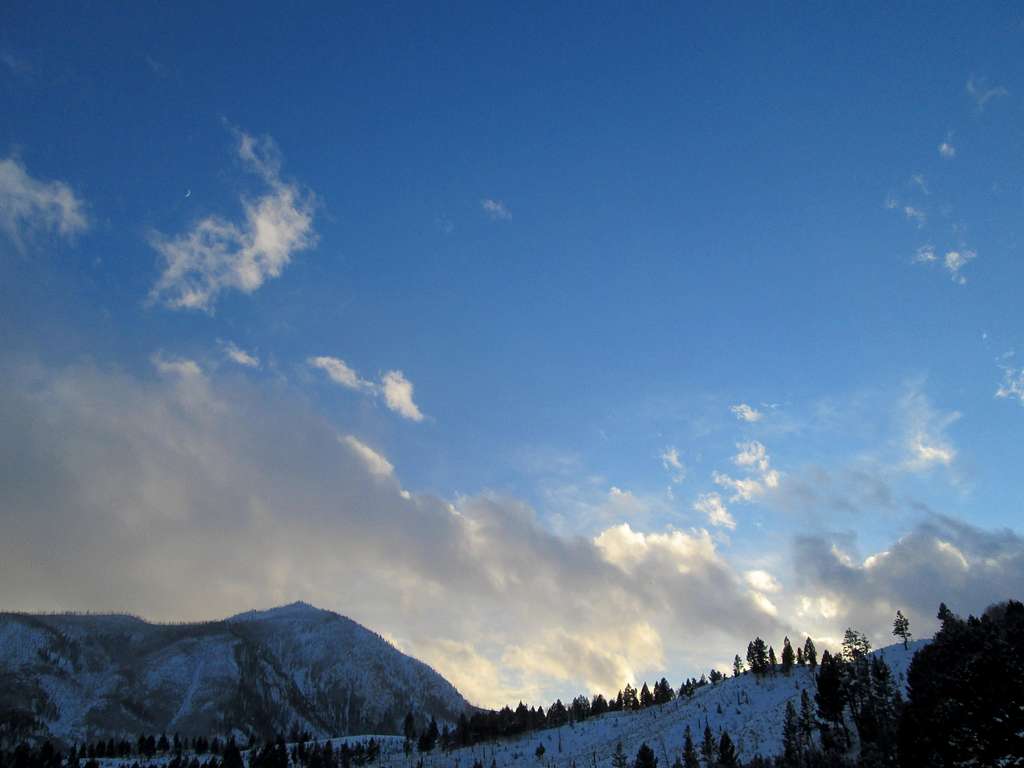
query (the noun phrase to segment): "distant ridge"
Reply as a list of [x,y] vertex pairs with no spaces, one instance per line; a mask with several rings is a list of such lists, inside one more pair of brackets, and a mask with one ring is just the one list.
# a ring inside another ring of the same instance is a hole
[[421,718],[453,722],[471,707],[449,682],[427,665],[398,651],[383,638],[342,615],[301,602],[270,609],[247,611],[220,621],[158,625],[128,614],[42,614],[0,613],[0,714],[36,720],[47,733],[65,742],[163,732],[192,736],[217,734],[264,738],[297,726],[318,738],[368,732],[398,733],[405,714],[411,709]]

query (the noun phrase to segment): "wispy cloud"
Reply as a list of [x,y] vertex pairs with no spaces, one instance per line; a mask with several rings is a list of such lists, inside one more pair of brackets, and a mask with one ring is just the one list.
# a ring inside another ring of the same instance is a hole
[[213,215],[201,220],[188,232],[172,237],[154,231],[150,236],[150,244],[164,259],[164,270],[150,294],[150,299],[162,301],[169,308],[211,311],[220,292],[233,289],[248,294],[255,292],[269,279],[278,277],[296,252],[309,248],[315,243],[312,197],[294,184],[284,182],[280,175],[281,160],[277,148],[269,137],[259,139],[239,131],[237,153],[244,166],[263,179],[270,192],[252,201],[242,197],[245,220],[238,224]]
[[1002,384],[999,385],[995,394],[997,398],[1011,399],[1016,398],[1024,407],[1024,369],[1019,369],[1008,367],[1004,369],[1004,378]]
[[307,362],[310,366],[324,371],[334,383],[349,389],[383,397],[386,405],[389,409],[407,419],[418,422],[424,420],[424,415],[413,400],[414,386],[401,371],[396,370],[388,371],[382,376],[379,384],[364,379],[342,359],[329,356],[308,357]]
[[670,475],[672,484],[679,484],[685,479],[686,473],[686,469],[679,457],[677,449],[672,446],[668,446],[662,453],[660,457],[663,466]]
[[962,416],[956,411],[942,413],[935,409],[926,395],[917,388],[913,388],[902,398],[901,405],[905,427],[904,440],[905,457],[904,468],[912,472],[926,472],[938,466],[950,467],[956,459],[957,452],[946,430]]
[[907,204],[903,209],[904,214],[907,219],[915,222],[918,228],[924,227],[927,222],[927,213],[922,209]]
[[922,245],[917,249],[913,258],[913,263],[930,263],[935,262],[937,258],[935,252],[934,246],[930,245]]
[[944,259],[944,266],[950,274],[952,280],[956,283],[962,285],[967,283],[966,277],[961,274],[961,270],[965,267],[967,263],[976,258],[976,252],[972,250],[958,250],[946,252]]
[[719,494],[715,492],[700,494],[692,506],[695,511],[705,516],[709,524],[718,527],[725,527],[733,531],[736,527],[736,523]]
[[938,147],[938,151],[941,157],[948,159],[953,159],[956,155],[956,147],[949,141],[943,141]]
[[975,102],[980,111],[984,109],[987,103],[994,98],[1010,95],[1008,89],[1002,86],[995,86],[989,87],[985,78],[978,78],[970,77],[966,84],[966,92]]
[[493,220],[510,220],[513,216],[503,201],[486,198],[481,201],[481,206],[484,212]]
[[240,348],[233,342],[223,342],[222,346],[225,356],[234,363],[247,367],[255,368],[259,367],[260,363],[258,357]]
[[927,195],[931,193],[926,178],[922,173],[912,174],[910,181],[912,185],[917,186],[923,194]]
[[0,160],[0,228],[11,240],[19,250],[23,250],[27,239],[35,232],[54,231],[60,236],[69,239],[86,230],[89,223],[85,213],[85,205],[65,181],[43,181],[32,177],[16,157]]
[[751,423],[759,422],[763,417],[763,413],[744,403],[734,405],[730,406],[730,410],[739,420]]

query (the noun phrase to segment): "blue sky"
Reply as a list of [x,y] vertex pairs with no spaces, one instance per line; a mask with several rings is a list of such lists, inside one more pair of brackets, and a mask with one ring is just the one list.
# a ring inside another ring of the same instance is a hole
[[[67,7],[14,3],[0,13],[0,343],[9,403],[50,391],[27,421],[7,420],[13,446],[52,427],[54,441],[70,426],[47,416],[75,382],[92,381],[98,395],[130,388],[125,403],[183,397],[197,408],[196,381],[248,415],[258,443],[294,412],[336,431],[407,499],[431,499],[467,511],[488,501],[528,513],[532,538],[571,548],[626,526],[635,536],[703,535],[734,581],[772,602],[778,626],[833,637],[845,620],[885,636],[877,597],[914,579],[901,571],[873,584],[865,558],[925,539],[982,572],[946,586],[965,613],[1024,585],[1024,571],[990,573],[993,547],[1018,564],[1024,398],[1020,228],[1024,203],[1024,15],[1010,6],[753,8],[526,6],[222,8],[146,4]],[[507,695],[544,696],[607,680],[558,668],[549,646],[524,650],[499,629],[433,626],[399,599],[388,611],[310,580],[291,580],[285,567],[272,588],[155,605],[151,593],[126,591],[117,606],[161,618],[234,612],[233,603],[303,597],[366,621],[456,678],[469,657]],[[734,650],[696,652],[701,636],[675,647],[667,628],[638,617],[659,638],[657,651],[636,640],[613,652],[615,675],[729,660]],[[85,562],[72,572],[84,591],[53,585],[12,593],[14,607],[79,607],[105,594],[103,577]],[[197,509],[140,492],[138,530],[165,513],[191,519]],[[5,504],[11,530],[49,485],[42,478]],[[274,511],[264,534],[309,521],[299,502]],[[222,451],[234,467],[264,467],[246,443]],[[932,619],[931,599],[907,594],[903,605],[922,625]],[[108,425],[68,416],[87,436],[115,428],[120,413],[112,402]],[[82,484],[70,484],[61,507],[91,514]],[[811,568],[807,547],[816,541],[835,561]],[[100,476],[113,473],[87,439],[82,445]],[[753,625],[722,622],[722,637],[738,638]],[[567,630],[553,618],[536,629],[550,639]],[[196,479],[184,469],[165,478],[168,489]],[[283,487],[294,479],[287,466],[271,466]],[[440,596],[456,588],[434,573]],[[627,572],[626,560],[594,546]]]

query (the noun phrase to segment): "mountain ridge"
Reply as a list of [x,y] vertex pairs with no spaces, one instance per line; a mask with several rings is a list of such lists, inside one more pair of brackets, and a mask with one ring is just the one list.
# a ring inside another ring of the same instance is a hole
[[259,739],[297,726],[318,738],[370,731],[396,733],[410,708],[421,718],[452,721],[473,708],[438,671],[402,652],[378,634],[342,614],[297,602],[269,609],[246,611],[214,622],[154,623],[130,614],[0,613],[0,712],[35,719],[48,734],[65,741],[151,732],[179,732],[183,735],[233,734]]

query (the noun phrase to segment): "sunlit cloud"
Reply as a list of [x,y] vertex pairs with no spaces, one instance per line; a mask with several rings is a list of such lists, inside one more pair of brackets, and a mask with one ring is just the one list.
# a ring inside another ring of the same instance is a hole
[[280,157],[272,139],[259,139],[239,132],[237,152],[245,168],[260,177],[269,188],[269,192],[254,200],[241,198],[245,221],[238,223],[213,215],[203,218],[185,233],[169,237],[157,232],[150,233],[150,243],[163,259],[163,272],[150,293],[151,300],[161,302],[169,308],[211,311],[220,294],[227,290],[236,290],[246,294],[255,293],[267,280],[279,277],[296,253],[315,245],[312,197],[293,183],[285,183],[280,176]]
[[744,403],[734,405],[730,406],[730,411],[735,415],[737,419],[750,423],[755,423],[759,421],[763,418],[763,413]]

